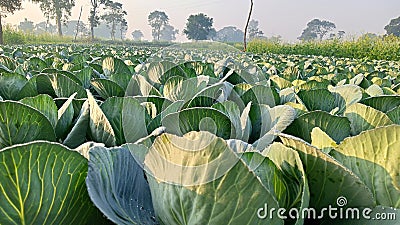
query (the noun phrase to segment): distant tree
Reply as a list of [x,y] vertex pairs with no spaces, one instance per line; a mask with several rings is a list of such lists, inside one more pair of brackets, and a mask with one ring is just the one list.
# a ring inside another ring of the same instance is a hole
[[282,36],[280,35],[276,35],[278,36],[273,36],[267,39],[271,42],[279,43],[282,42]]
[[141,40],[144,36],[142,32],[140,30],[136,30],[131,33],[131,34],[134,41],[141,41]]
[[390,34],[400,37],[400,16],[396,18],[391,20],[389,24],[384,27],[384,28],[386,31],[388,35],[392,35]]
[[[81,21],[80,20],[79,24],[77,20],[71,20],[64,24],[63,23],[63,28],[62,26],[63,32],[64,34],[70,36],[78,36],[83,37],[87,35],[88,35],[89,31],[86,25],[86,24]],[[76,29],[77,28],[79,29]]]
[[124,18],[120,21],[119,28],[121,41],[123,41],[126,35],[126,33],[128,29],[128,24],[126,19]]
[[127,15],[126,11],[124,11],[122,7],[123,6],[122,4],[118,2],[108,1],[105,5],[105,11],[106,11],[101,17],[106,23],[108,27],[110,30],[110,35],[112,40],[115,40],[115,36],[117,28],[118,25],[119,27],[125,18],[123,18]]
[[90,32],[91,38],[93,42],[95,36],[94,33],[94,28],[98,26],[100,23],[100,17],[98,14],[98,7],[99,9],[100,5],[105,4],[106,0],[90,0],[91,6],[90,12],[88,20],[89,20]]
[[300,40],[311,40],[319,38],[321,41],[325,35],[329,32],[336,28],[336,25],[333,23],[325,20],[313,19],[313,20],[307,23],[307,27],[303,31],[300,37],[297,38]]
[[13,13],[17,10],[20,10],[21,8],[21,0],[1,0],[0,3],[0,45],[4,44],[3,37],[3,32],[2,17],[4,17],[9,13]]
[[339,31],[336,33],[330,33],[329,38],[331,40],[337,39],[339,40],[343,38],[345,34],[345,31],[339,30],[341,31]]
[[362,35],[358,38],[361,39],[367,39],[365,38],[370,39],[374,39],[379,37],[379,35],[374,33],[366,33]]
[[19,30],[26,32],[31,32],[33,31],[35,27],[33,22],[28,20],[29,19],[25,18],[24,21],[20,22],[19,26],[18,27]]
[[169,21],[169,19],[165,12],[159,11],[154,11],[149,14],[148,19],[149,24],[152,28],[152,33],[153,39],[159,41],[161,37],[161,32],[164,27],[164,26],[168,25]]
[[212,28],[209,33],[207,37],[207,40],[215,40],[217,36],[217,31],[213,28]]
[[210,33],[212,33],[213,29],[213,19],[209,17],[202,13],[195,15],[190,15],[188,19],[187,20],[186,27],[183,32],[187,37],[190,40],[205,40],[210,39]]
[[236,27],[232,26],[228,26],[223,28],[216,33],[216,37],[215,40],[223,42],[242,42],[244,36],[244,32],[239,29]]
[[67,22],[68,19],[71,15],[71,11],[72,9],[75,5],[75,0],[33,0],[33,2],[36,2],[40,4],[40,8],[46,17],[56,20],[56,24],[59,37],[63,35],[62,30],[62,24]]
[[259,30],[259,23],[258,21],[254,19],[249,22],[248,33],[248,37],[250,40],[255,38],[262,37],[264,35],[263,31]]
[[107,25],[108,24],[102,23],[100,23],[95,29],[94,27],[94,31],[96,35],[96,37],[103,38],[105,39],[110,38],[110,30]]
[[305,41],[314,40],[318,38],[318,35],[314,32],[313,32],[312,28],[308,27],[305,29],[304,29],[300,37],[297,38],[300,40]]
[[55,33],[57,30],[56,25],[55,27],[52,23],[51,25],[48,21],[44,21],[42,22],[41,22],[35,25],[34,32],[39,34],[44,33]]
[[47,16],[46,21],[41,22],[35,25],[35,33],[49,33],[53,34],[57,33],[57,27],[55,25],[51,24],[50,20],[51,20],[49,16]]
[[176,35],[179,34],[179,30],[174,28],[174,27],[168,24],[166,25],[165,25],[161,31],[161,33],[160,40],[167,41],[172,41],[176,40]]
[[338,39],[342,39],[344,37],[346,32],[342,30],[341,30],[337,32],[337,35]]

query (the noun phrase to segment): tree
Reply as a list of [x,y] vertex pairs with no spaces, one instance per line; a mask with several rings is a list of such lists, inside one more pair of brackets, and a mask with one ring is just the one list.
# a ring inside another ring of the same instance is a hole
[[133,40],[136,41],[141,41],[141,40],[144,36],[142,32],[140,30],[136,30],[131,33],[132,35]]
[[124,18],[120,21],[119,28],[121,41],[123,41],[126,35],[126,33],[128,29],[128,24],[125,18]]
[[0,45],[4,44],[3,37],[2,17],[5,16],[6,16],[7,13],[13,13],[17,10],[20,10],[21,8],[21,0],[4,0],[0,1]]
[[399,17],[391,20],[389,24],[384,27],[384,28],[386,31],[387,35],[392,35],[390,34],[400,37],[400,15]]
[[300,40],[311,40],[319,38],[321,41],[325,35],[329,32],[336,28],[336,25],[333,23],[325,20],[313,19],[313,20],[307,23],[307,27],[303,31],[300,37],[297,38]]
[[232,26],[228,26],[223,28],[216,33],[216,36],[215,40],[223,42],[231,42],[231,43],[235,42],[235,43],[243,41],[244,34],[245,33],[236,27]]
[[71,15],[71,11],[72,9],[75,5],[75,0],[33,0],[33,2],[36,2],[40,4],[40,8],[46,17],[56,20],[56,24],[59,36],[63,36],[62,29],[62,24],[66,22]]
[[115,41],[115,36],[117,28],[117,26],[121,26],[121,24],[124,20],[126,21],[124,17],[128,14],[123,10],[122,5],[122,4],[118,2],[109,1],[105,3],[105,7],[104,9],[106,10],[105,14],[104,14],[100,17],[106,22],[107,26],[110,30],[111,39]]
[[244,43],[244,50],[242,51],[246,52],[247,50],[247,34],[250,21],[253,9],[254,2],[252,1],[254,0],[251,0],[250,3],[250,8],[246,24],[244,34],[243,45]]
[[248,33],[248,37],[250,40],[255,38],[262,37],[264,35],[263,31],[259,30],[259,23],[258,21],[254,19],[249,22]]
[[167,41],[172,41],[176,40],[176,34],[179,34],[179,30],[174,28],[174,27],[168,24],[166,25],[165,25],[161,31],[161,33],[160,40]]
[[98,16],[98,8],[99,8],[101,4],[105,4],[106,0],[90,0],[91,6],[90,12],[88,20],[89,20],[90,32],[91,38],[93,42],[95,36],[94,33],[94,28],[98,26],[100,23],[100,16]]
[[158,11],[154,11],[149,14],[148,19],[149,24],[152,28],[152,33],[153,39],[159,41],[161,37],[161,32],[164,27],[164,26],[168,25],[169,19],[165,12]]
[[187,20],[186,27],[183,32],[187,37],[190,40],[205,40],[210,39],[210,35],[214,29],[213,28],[213,19],[209,17],[202,13],[195,15],[190,15],[188,19]]
[[20,22],[19,26],[18,27],[19,30],[26,32],[32,32],[34,30],[34,26],[35,27],[33,22],[28,20],[29,19],[25,18],[24,21]]

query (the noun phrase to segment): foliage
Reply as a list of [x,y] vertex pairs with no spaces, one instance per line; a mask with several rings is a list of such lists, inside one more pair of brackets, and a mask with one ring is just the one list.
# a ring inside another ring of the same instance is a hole
[[127,22],[125,18],[126,14],[127,15],[126,11],[123,10],[123,6],[120,2],[107,1],[105,4],[105,8],[106,12],[101,16],[101,19],[105,21],[107,25],[110,29],[110,35],[112,40],[115,40],[115,35],[117,30],[117,26],[121,27],[120,28],[121,39],[122,41],[127,29]]
[[5,42],[7,45],[30,44],[71,44],[73,43],[86,45],[86,44],[109,45],[125,45],[129,46],[150,47],[166,47],[172,44],[169,42],[160,42],[156,43],[143,41],[139,42],[126,40],[122,41],[118,39],[114,41],[107,39],[96,39],[93,41],[89,38],[85,36],[79,37],[75,42],[73,36],[63,36],[61,37],[52,33],[45,32],[41,33],[28,33],[16,30],[10,26],[6,26],[4,34]]
[[15,29],[10,26],[6,26],[3,31],[3,39],[5,44],[22,44],[26,43],[26,38],[28,35],[27,33],[20,31],[15,30]]
[[389,24],[384,27],[384,28],[386,31],[388,35],[394,35],[398,37],[400,37],[400,15],[399,17],[391,20]]
[[1,1],[0,4],[0,44],[1,46],[4,42],[3,37],[3,28],[2,19],[4,12],[5,14],[10,13],[14,13],[14,11],[22,9],[21,8],[21,0],[8,0],[6,1]]
[[21,1],[19,0],[6,0],[8,1],[3,1],[0,3],[0,7],[2,14],[3,12],[8,13],[12,13],[17,10],[20,10],[21,8]]
[[149,24],[152,28],[152,33],[153,39],[159,41],[161,40],[162,30],[169,22],[169,19],[165,12],[159,11],[154,11],[149,14],[148,19]]
[[306,41],[315,39],[319,38],[319,40],[322,40],[326,34],[336,28],[336,25],[333,23],[325,20],[313,19],[313,20],[307,23],[307,27],[303,31],[300,37],[298,37],[299,40],[303,40]]
[[267,40],[257,39],[250,42],[248,50],[255,53],[267,53],[291,55],[312,55],[331,56],[349,58],[377,60],[400,60],[400,56],[396,53],[400,51],[400,39],[394,36],[378,37],[370,37],[369,35],[365,35],[355,40],[327,40],[315,42],[304,42],[292,44],[280,42],[275,42]]
[[213,27],[213,19],[202,13],[201,13],[194,15],[190,15],[188,19],[187,20],[186,27],[183,31],[183,32],[187,37],[190,40],[206,40],[210,39],[210,33],[211,35],[213,30],[215,33],[215,29]]
[[33,2],[39,3],[41,11],[43,12],[45,17],[55,19],[57,27],[58,35],[61,36],[63,35],[62,30],[62,24],[66,22],[71,15],[72,11],[71,12],[72,9],[75,5],[75,0],[57,0],[59,1],[51,0],[34,0]]
[[[16,30],[10,26],[6,26],[4,30],[4,40],[5,44],[11,45],[26,44],[65,44],[72,43],[73,37],[71,36],[64,36],[60,37],[60,36],[44,32],[44,33],[35,34],[30,32],[31,33],[28,33],[21,31]],[[81,41],[86,44],[88,40],[83,39],[79,41]]]

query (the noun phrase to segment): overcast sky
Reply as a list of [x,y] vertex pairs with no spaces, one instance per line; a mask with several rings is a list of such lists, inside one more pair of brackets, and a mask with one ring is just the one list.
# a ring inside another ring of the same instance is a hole
[[[258,20],[262,31],[268,36],[277,35],[281,35],[285,41],[295,41],[302,31],[306,26],[307,22],[315,18],[327,20],[335,23],[338,30],[343,30],[349,35],[359,35],[363,33],[369,32],[381,34],[385,32],[383,28],[392,19],[400,16],[400,0],[287,0],[254,0],[254,9],[252,18]],[[230,25],[236,26],[243,30],[248,13],[250,0],[205,0],[201,1],[191,0],[120,0],[128,14],[127,18],[129,28],[127,37],[131,37],[130,33],[134,30],[139,29],[144,33],[145,39],[151,39],[151,29],[148,24],[147,19],[148,14],[155,10],[165,11],[170,19],[170,24],[179,29],[181,34],[189,15],[201,12],[213,18],[214,18],[214,26],[217,30]],[[7,17],[5,21],[9,23],[17,24],[25,18],[37,23],[45,20],[44,19],[38,5],[24,1],[23,5],[24,10],[19,11],[14,14]],[[87,22],[88,13],[90,9],[90,0],[76,0],[76,5],[73,10],[71,20],[78,20],[80,6],[83,6],[83,14],[84,22]],[[177,40],[185,40],[184,36],[180,35]]]

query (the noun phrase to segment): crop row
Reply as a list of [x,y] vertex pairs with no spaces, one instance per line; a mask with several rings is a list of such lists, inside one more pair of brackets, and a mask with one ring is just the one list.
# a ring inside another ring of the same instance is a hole
[[[229,51],[195,50],[181,46],[164,49],[84,46],[25,46],[16,48],[4,48],[0,57],[0,224],[95,224],[112,222],[119,224],[302,224],[314,221],[319,224],[354,222],[343,218],[313,218],[311,214],[291,218],[287,212],[294,209],[301,212],[311,208],[321,211],[329,206],[347,208],[371,208],[373,214],[379,212],[399,216],[400,200],[400,108],[399,63],[391,61],[369,61],[320,57],[268,55],[250,55]],[[257,214],[266,204],[268,208],[285,209],[284,218],[275,211],[264,219]],[[365,224],[372,222],[362,217],[358,222]],[[388,224],[396,224],[396,220],[387,220]],[[339,199],[346,199],[344,205]]]

